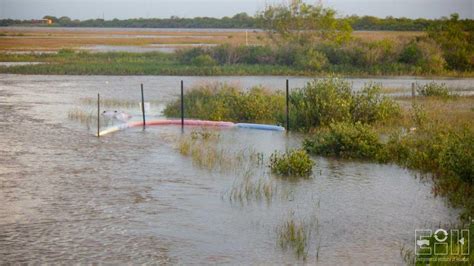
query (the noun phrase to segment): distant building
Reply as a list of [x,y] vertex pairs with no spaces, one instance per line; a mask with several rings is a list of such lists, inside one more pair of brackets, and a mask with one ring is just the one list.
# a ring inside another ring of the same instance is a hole
[[52,25],[53,23],[54,22],[50,19],[34,19],[30,21],[32,22],[30,23],[35,24],[48,25]]

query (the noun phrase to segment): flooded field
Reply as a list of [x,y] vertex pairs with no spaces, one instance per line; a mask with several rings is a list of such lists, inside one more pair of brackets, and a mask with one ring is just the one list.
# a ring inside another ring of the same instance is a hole
[[194,47],[208,47],[217,46],[214,44],[199,43],[195,44],[152,44],[145,46],[121,46],[105,45],[87,46],[80,48],[82,50],[99,53],[104,52],[127,52],[136,53],[157,52],[172,53],[179,49],[189,48]]
[[[156,51],[148,46],[159,45],[166,45],[174,49],[202,44],[207,45],[217,45],[221,44],[242,45],[246,44],[257,45],[265,44],[267,36],[262,30],[256,29],[189,29],[175,28],[171,29],[149,28],[76,28],[54,27],[0,27],[0,51],[9,53],[26,52],[53,52],[63,48],[78,49],[86,48],[95,51],[117,51],[137,52]],[[423,35],[422,32],[355,31],[353,36],[369,40],[398,39],[408,39]],[[165,49],[158,49],[158,51],[171,52]],[[102,47],[101,50],[94,47]],[[104,50],[103,47],[110,47]],[[121,48],[123,46],[129,48]]]
[[[261,84],[271,88],[284,89],[286,77],[166,77],[110,76],[36,76],[0,75],[0,202],[0,262],[51,263],[167,263],[293,264],[301,262],[290,250],[280,249],[278,231],[289,218],[304,223],[308,230],[307,264],[402,264],[401,247],[413,248],[415,229],[432,228],[457,221],[458,210],[449,208],[445,200],[431,195],[431,182],[417,178],[417,173],[394,166],[313,157],[315,164],[311,178],[297,181],[290,181],[271,176],[267,166],[268,157],[275,150],[283,150],[300,146],[300,135],[281,132],[269,132],[244,129],[214,129],[218,137],[215,142],[227,157],[236,159],[239,154],[255,153],[262,157],[263,161],[220,167],[204,167],[189,156],[182,155],[177,147],[180,140],[199,128],[186,127],[183,134],[178,126],[127,129],[98,139],[93,134],[95,128],[68,119],[68,111],[79,106],[88,106],[79,99],[95,97],[99,91],[103,98],[134,102],[140,99],[140,83],[144,83],[146,100],[152,102],[150,115],[159,117],[164,104],[176,98],[179,92],[179,81],[183,79],[187,88],[193,84],[206,81],[222,81],[238,83],[245,87]],[[239,197],[241,184],[255,184],[259,182],[271,185],[271,193],[264,197]],[[413,78],[376,79],[386,86],[409,91]],[[452,87],[470,89],[472,80],[442,80]],[[291,78],[291,87],[302,86],[308,78]],[[353,79],[354,88],[360,88],[368,79]],[[126,110],[139,115],[138,108],[128,106]]]

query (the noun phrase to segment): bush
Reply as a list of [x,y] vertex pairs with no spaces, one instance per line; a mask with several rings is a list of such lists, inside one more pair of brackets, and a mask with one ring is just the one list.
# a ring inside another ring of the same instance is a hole
[[[333,122],[358,122],[371,123],[387,120],[397,116],[400,112],[398,105],[387,97],[383,97],[380,92],[380,85],[368,85],[361,92],[353,93],[350,84],[346,81],[334,78],[310,81],[303,89],[293,90],[290,95],[290,126],[296,130],[307,130],[319,126],[326,126]],[[286,120],[285,111],[285,96],[281,91],[273,92],[261,87],[254,87],[247,91],[225,84],[213,83],[215,84],[205,84],[186,92],[184,99],[185,111],[185,116],[199,119],[216,120],[225,120],[237,122],[252,122],[285,124]],[[169,117],[178,117],[180,113],[180,101],[176,100],[165,107],[164,114]]]
[[240,59],[237,63],[248,64],[274,64],[276,61],[274,54],[272,50],[269,46],[242,46],[237,49],[237,53],[240,55]]
[[296,60],[296,56],[299,52],[297,47],[295,45],[287,44],[286,45],[282,45],[277,48],[275,52],[276,54],[276,63],[282,65],[291,66],[295,65]]
[[456,176],[465,182],[472,183],[474,180],[474,133],[466,129],[460,132],[451,132],[448,137],[442,150],[439,154],[440,167],[446,174]]
[[415,64],[420,60],[422,59],[422,55],[423,55],[421,50],[415,41],[408,43],[403,49],[400,55],[399,61],[403,63],[410,64]]
[[241,55],[239,53],[235,47],[231,46],[228,44],[223,44],[225,45],[220,45],[216,47],[210,48],[212,55],[213,59],[219,63],[220,64],[237,64],[240,60]]
[[474,135],[472,131],[466,128],[463,130],[455,130],[434,124],[430,124],[420,129],[415,133],[404,134],[398,133],[393,134],[388,142],[385,146],[384,156],[383,161],[390,161],[395,162],[403,166],[424,171],[425,172],[431,172],[444,177],[455,177],[465,182],[471,183],[474,178]]
[[381,85],[373,83],[367,85],[359,92],[354,94],[353,98],[351,111],[352,117],[353,122],[372,123],[379,121],[385,121],[392,118],[399,117],[401,113],[400,107],[392,100],[386,97],[381,94]]
[[186,49],[181,49],[176,51],[175,54],[179,62],[183,64],[192,64],[192,61],[197,57],[203,55],[210,55],[209,51],[201,47],[194,47],[196,48]]
[[284,153],[275,152],[271,155],[270,160],[270,167],[273,173],[283,176],[292,177],[307,177],[311,174],[314,163],[310,158],[308,154],[305,150],[294,150]]
[[210,55],[204,54],[196,57],[191,60],[191,64],[193,65],[200,66],[213,66],[217,64],[217,63]]
[[400,116],[400,108],[394,101],[382,95],[380,85],[372,84],[367,85],[359,92],[352,92],[352,87],[347,81],[335,78],[310,81],[303,89],[293,90],[290,96],[291,103],[290,122],[292,128],[307,130],[314,127],[321,126],[326,126],[334,122],[356,122],[371,123],[388,120]]
[[[285,108],[285,97],[280,93],[273,93],[261,87],[255,87],[245,91],[240,88],[223,83],[212,83],[201,85],[186,92],[184,96],[185,113],[185,117],[210,120],[222,120],[238,122],[250,122],[273,123],[277,122],[275,118],[283,115]],[[180,114],[180,101],[177,100],[168,104],[164,111],[165,116],[170,117],[178,117]]]
[[350,111],[352,103],[352,91],[350,83],[344,80],[336,78],[323,79],[310,81],[303,89],[293,90],[290,96],[291,101],[290,122],[293,128],[308,129],[322,125],[327,125],[335,121],[351,121],[351,115]]
[[319,71],[323,69],[328,63],[328,60],[326,56],[322,53],[316,50],[317,49],[309,48],[311,49],[307,49],[303,52],[296,55],[296,59],[295,63],[296,67],[300,68],[301,69],[313,71]]
[[382,148],[378,135],[374,130],[367,125],[366,125],[359,122],[354,124],[350,123],[331,123],[328,128],[319,130],[311,137],[305,139],[303,144],[305,149],[309,152],[318,155],[354,159],[352,158],[363,159],[375,159]]
[[420,68],[422,73],[429,73],[433,74],[442,72],[446,65],[441,48],[431,39],[422,39],[420,40],[412,41],[405,46],[400,55],[399,61],[406,64],[413,65]]
[[422,58],[418,61],[416,65],[422,68],[424,73],[434,74],[443,72],[447,64],[444,58],[443,53],[441,49],[433,40],[428,39],[420,42],[418,44],[422,52]]
[[450,95],[449,89],[447,87],[445,83],[437,84],[439,83],[434,82],[430,82],[430,83],[423,85],[417,85],[417,91],[418,95],[428,97],[433,97],[431,96],[438,97],[449,97]]

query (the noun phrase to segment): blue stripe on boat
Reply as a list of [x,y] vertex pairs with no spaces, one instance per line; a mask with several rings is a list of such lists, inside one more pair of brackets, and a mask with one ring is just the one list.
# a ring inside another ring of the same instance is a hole
[[238,123],[237,122],[236,127],[241,128],[255,129],[259,130],[276,131],[285,131],[285,128],[280,126],[272,125],[261,124],[243,123]]

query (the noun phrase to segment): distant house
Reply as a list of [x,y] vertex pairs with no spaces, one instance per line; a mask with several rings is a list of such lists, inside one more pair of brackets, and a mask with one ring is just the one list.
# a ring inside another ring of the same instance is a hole
[[31,21],[32,24],[49,25],[52,25],[53,23],[54,22],[50,19],[34,19],[32,20]]

